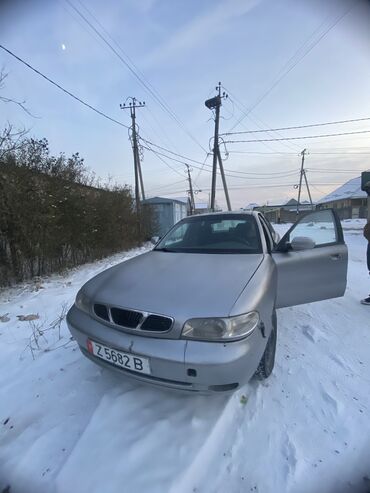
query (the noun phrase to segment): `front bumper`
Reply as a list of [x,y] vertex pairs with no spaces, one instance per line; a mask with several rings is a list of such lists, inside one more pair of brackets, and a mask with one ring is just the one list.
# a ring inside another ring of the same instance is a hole
[[[247,338],[239,341],[223,343],[147,337],[123,332],[99,322],[74,306],[68,311],[67,322],[70,332],[76,340],[83,354],[101,366],[113,369],[132,378],[151,384],[179,390],[204,393],[233,391],[248,381],[254,374],[264,351],[266,340],[262,338],[261,332],[257,329]],[[87,342],[89,338],[110,347],[126,352],[149,358],[151,370],[151,376],[123,369],[105,361],[87,352]]]

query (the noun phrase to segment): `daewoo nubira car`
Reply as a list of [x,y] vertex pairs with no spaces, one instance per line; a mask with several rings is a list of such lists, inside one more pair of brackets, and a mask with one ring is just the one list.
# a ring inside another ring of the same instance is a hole
[[259,378],[267,378],[273,370],[277,336],[276,309],[342,296],[346,287],[348,255],[340,223],[333,210],[328,209],[309,213],[294,224],[281,240],[265,217],[258,212],[216,213],[187,217],[179,222],[148,252],[114,266],[92,278],[81,288],[67,317],[68,326],[83,354],[99,365],[120,371],[122,375],[164,387],[204,393],[234,391],[255,375]]

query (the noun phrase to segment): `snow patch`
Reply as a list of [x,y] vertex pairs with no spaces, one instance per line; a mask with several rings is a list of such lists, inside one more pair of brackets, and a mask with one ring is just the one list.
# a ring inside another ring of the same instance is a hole
[[[150,246],[121,254],[40,281],[44,289],[35,290],[31,282],[0,293],[1,313],[11,319],[0,324],[0,491],[9,484],[13,493],[66,493],[72,491],[95,493],[147,493],[212,493],[216,492],[311,493],[315,491],[368,491],[369,485],[370,455],[368,451],[370,431],[370,341],[369,308],[358,301],[369,292],[370,282],[365,263],[366,242],[362,235],[363,220],[344,221],[346,241],[349,247],[348,288],[344,298],[279,310],[278,317],[279,334],[275,369],[269,380],[262,383],[253,381],[231,396],[186,396],[134,383],[95,365],[80,354],[74,342],[69,343],[69,335],[64,320],[60,328],[60,340],[56,331],[47,333],[48,342],[37,351],[34,360],[27,346],[32,330],[31,323],[45,323],[47,327],[58,317],[64,304],[71,305],[79,288],[85,281],[105,268],[144,252]],[[40,314],[40,320],[19,322],[16,315]],[[287,225],[276,225],[279,234],[286,232]]]

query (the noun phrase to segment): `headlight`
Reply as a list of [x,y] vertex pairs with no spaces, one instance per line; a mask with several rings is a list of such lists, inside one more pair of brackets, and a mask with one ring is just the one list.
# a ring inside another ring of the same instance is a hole
[[233,340],[243,338],[248,336],[253,332],[260,322],[260,318],[258,312],[255,311],[233,317],[221,318],[201,318],[191,319],[186,322],[182,331],[182,337],[200,340],[223,341]]
[[89,312],[90,310],[90,301],[88,297],[80,290],[77,294],[75,301],[75,303],[76,307],[85,312]]

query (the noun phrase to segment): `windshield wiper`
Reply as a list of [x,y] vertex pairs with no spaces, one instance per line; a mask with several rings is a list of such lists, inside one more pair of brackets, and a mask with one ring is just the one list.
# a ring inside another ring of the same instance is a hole
[[164,248],[166,247],[162,248],[155,248],[154,251],[170,252],[176,252],[177,250],[172,249],[168,248]]

